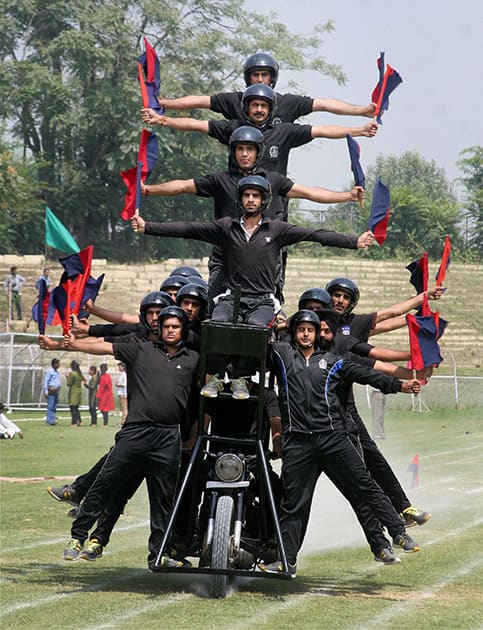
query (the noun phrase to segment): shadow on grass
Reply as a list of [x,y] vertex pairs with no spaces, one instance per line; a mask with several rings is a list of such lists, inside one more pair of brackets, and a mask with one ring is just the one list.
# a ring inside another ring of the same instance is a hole
[[[182,569],[176,574],[153,574],[147,568],[141,567],[102,564],[102,561],[90,562],[79,560],[74,562],[52,563],[28,563],[21,567],[3,564],[2,577],[4,581],[20,582],[24,579],[31,585],[43,590],[65,595],[83,592],[137,593],[153,597],[176,593],[189,593],[208,598],[210,576],[192,573],[182,573]],[[229,589],[230,595],[238,592],[257,593],[276,599],[295,595],[308,594],[326,596],[380,596],[394,585],[399,592],[403,589],[412,589],[411,585],[375,580],[373,576],[363,578],[359,575],[350,578],[346,576],[341,580],[322,576],[300,576],[291,580],[283,580],[260,577],[257,573],[257,577],[235,578]]]

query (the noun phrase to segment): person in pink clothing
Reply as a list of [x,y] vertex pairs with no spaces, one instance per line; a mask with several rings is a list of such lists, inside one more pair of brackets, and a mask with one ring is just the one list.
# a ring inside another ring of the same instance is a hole
[[103,425],[104,427],[108,425],[109,415],[109,411],[113,411],[115,408],[111,375],[107,373],[108,368],[107,364],[104,363],[100,365],[100,376],[97,394],[98,404],[97,406],[99,411],[101,411],[103,418]]

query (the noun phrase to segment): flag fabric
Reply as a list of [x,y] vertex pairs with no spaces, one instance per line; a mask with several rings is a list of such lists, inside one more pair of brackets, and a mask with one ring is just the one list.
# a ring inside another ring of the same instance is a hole
[[159,59],[154,49],[149,43],[146,37],[144,37],[145,51],[137,60],[138,64],[138,78],[140,86],[142,99],[144,107],[148,107],[153,109],[159,113],[164,113],[164,108],[159,104],[158,97],[160,86],[160,64]]
[[39,282],[39,292],[37,300],[32,308],[32,318],[38,325],[39,334],[43,335],[45,332],[45,325],[47,318],[49,302],[50,302],[50,293],[44,278],[41,278]]
[[390,210],[390,192],[388,187],[383,184],[380,177],[378,177],[373,194],[369,222],[369,228],[374,234],[377,242],[382,245],[386,239]]
[[412,473],[412,489],[419,487],[419,456],[417,452],[413,457],[406,471]]
[[440,349],[437,341],[440,336],[440,324],[436,322],[433,314],[425,315],[420,315],[406,314],[406,321],[408,326],[411,363],[414,370],[421,370],[427,367],[436,367],[441,363],[443,359],[440,353]]
[[375,112],[374,114],[379,124],[382,124],[382,114],[389,109],[389,97],[390,95],[402,81],[402,79],[398,72],[388,64],[385,68],[384,53],[381,52],[377,62],[379,73],[379,80],[371,95],[372,102],[376,104]]
[[385,54],[382,50],[378,59],[377,58],[377,63],[379,74],[379,78],[378,82],[371,95],[371,102],[377,104],[382,87],[383,83],[385,68]]
[[141,182],[145,181],[153,169],[158,157],[158,140],[156,134],[143,129],[141,133],[140,142],[137,159],[137,165],[129,170],[120,172],[120,175],[127,188],[124,201],[124,206],[121,212],[121,219],[128,220],[134,216],[136,209],[139,209],[141,204]]
[[55,215],[50,208],[46,205],[45,234],[45,241],[47,245],[60,251],[67,253],[78,253],[80,249],[76,242],[67,229]]
[[64,269],[58,286],[53,289],[49,305],[47,323],[51,325],[56,325],[61,324],[63,329],[63,334],[67,334],[70,328],[70,315],[73,313],[78,315],[81,307],[85,287],[90,276],[93,250],[92,245],[80,251],[78,254],[72,254],[59,260]]
[[423,256],[418,260],[412,262],[405,267],[411,273],[410,282],[415,288],[418,294],[428,290],[428,253],[424,252]]
[[105,276],[105,274],[101,274],[97,279],[91,276],[87,281],[84,290],[81,301],[81,307],[78,314],[78,318],[88,318],[89,314],[83,307],[83,306],[87,300],[92,300],[92,302],[95,302]]
[[442,254],[441,262],[435,277],[437,286],[442,286],[446,275],[446,272],[449,266],[450,262],[451,245],[449,236],[446,236]]
[[348,134],[346,136],[350,159],[351,165],[351,169],[353,173],[354,177],[355,185],[365,187],[365,175],[360,163],[360,146],[357,141],[355,141],[353,137]]

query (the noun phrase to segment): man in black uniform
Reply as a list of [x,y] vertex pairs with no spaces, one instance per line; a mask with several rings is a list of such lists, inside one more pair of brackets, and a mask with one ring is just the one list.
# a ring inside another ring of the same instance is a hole
[[[168,307],[159,314],[160,342],[134,343],[109,343],[101,340],[94,347],[83,340],[76,340],[71,334],[69,349],[97,354],[110,354],[127,365],[129,411],[127,419],[97,478],[82,502],[80,511],[71,528],[71,538],[64,551],[64,560],[74,560],[78,558],[89,530],[98,518],[110,493],[118,487],[126,475],[141,470],[146,478],[150,505],[151,534],[149,540],[149,550],[148,565],[152,565],[157,555],[169,517],[175,492],[180,459],[180,426],[186,424],[188,409],[195,394],[198,365],[198,354],[184,347],[189,327],[187,316],[179,307]],[[167,556],[162,559],[163,566],[181,566]]]
[[[338,115],[363,116],[370,118],[374,118],[375,105],[372,103],[366,106],[353,105],[337,99],[329,98],[315,98],[291,94],[283,94],[277,93],[277,110],[275,122],[294,122],[298,117],[307,115],[313,112],[327,112]],[[241,100],[243,92],[235,92],[221,93],[211,96],[193,95],[172,99],[165,98],[159,99],[160,105],[166,109],[174,110],[209,109],[214,112],[221,113],[226,119],[241,119]],[[243,68],[243,73],[246,87],[261,83],[269,86],[275,89],[279,73],[279,65],[273,57],[266,53],[256,53],[247,59]]]
[[372,137],[377,133],[377,123],[371,122],[361,126],[352,128],[335,125],[312,126],[289,123],[272,124],[276,109],[276,94],[270,87],[263,84],[249,86],[245,91],[241,102],[243,115],[242,119],[232,120],[201,120],[189,118],[172,118],[161,115],[149,108],[141,109],[142,117],[145,123],[156,124],[183,131],[195,131],[207,134],[216,139],[223,144],[228,145],[230,137],[234,130],[243,125],[252,125],[262,131],[266,148],[265,154],[259,165],[260,167],[286,176],[290,149],[309,143],[316,138],[343,139],[346,135]]
[[[219,219],[227,216],[238,218],[240,214],[240,209],[236,199],[236,188],[240,179],[251,174],[257,174],[266,178],[271,185],[271,201],[264,213],[264,217],[288,220],[288,200],[293,198],[310,200],[319,203],[361,202],[364,190],[360,187],[355,187],[349,192],[337,192],[314,186],[308,186],[297,184],[285,176],[275,172],[265,171],[257,167],[265,152],[263,133],[254,126],[242,126],[234,130],[229,139],[229,167],[227,171],[213,173],[202,177],[182,180],[178,179],[156,184],[140,185],[143,195],[172,196],[183,194],[193,194],[203,197],[212,197],[214,202],[214,218]],[[220,248],[215,248],[210,257],[208,265],[210,272],[210,297],[213,298],[223,290],[223,279],[220,273],[222,265]],[[284,273],[281,273],[277,288],[277,298],[281,299]]]
[[[395,544],[408,552],[419,551],[418,545],[405,533],[404,526],[388,499],[371,477],[362,460],[347,436],[345,424],[344,398],[347,387],[351,382],[369,383],[387,393],[412,393],[420,390],[420,383],[415,380],[403,382],[357,364],[326,351],[331,342],[319,338],[320,325],[318,315],[311,311],[301,310],[292,317],[290,330],[292,343],[276,342],[273,347],[274,361],[277,372],[283,431],[283,453],[282,474],[283,490],[280,519],[280,525],[290,572],[295,577],[297,554],[302,544],[308,521],[311,502],[317,479],[323,471],[337,486],[341,485],[358,498],[361,505],[366,505],[387,528]],[[283,571],[282,563],[278,560],[272,563],[259,565],[261,570],[278,573]],[[336,324],[330,322],[331,333],[335,334]]]
[[[377,324],[385,322],[385,330],[400,327],[400,315],[421,305],[424,295],[420,294],[401,303],[385,309],[381,309],[376,312],[367,314],[356,314],[352,312],[359,300],[360,292],[355,282],[349,278],[339,277],[327,282],[326,289],[332,297],[332,308],[340,315],[340,332],[346,336],[351,336],[366,342],[371,334],[377,331]],[[364,423],[357,410],[353,395],[351,395],[347,407],[347,411],[354,423],[350,433],[355,432],[362,448],[364,460],[373,477],[388,496],[396,510],[402,515],[407,526],[422,525],[430,519],[430,513],[412,505],[390,465],[374,441],[370,436]],[[441,295],[440,288],[435,287],[427,292],[433,299],[438,299]]]
[[209,223],[193,222],[149,223],[139,216],[132,217],[131,223],[134,230],[150,235],[194,239],[213,243],[221,248],[223,255],[223,273],[228,289],[226,295],[220,296],[211,318],[216,321],[230,321],[233,310],[233,294],[239,285],[242,293],[240,316],[245,323],[266,326],[273,320],[275,309],[273,294],[281,247],[306,240],[332,246],[355,249],[369,247],[374,241],[372,233],[367,232],[358,237],[325,230],[315,230],[296,226],[282,221],[266,219],[263,215],[265,208],[269,206],[270,187],[266,178],[256,175],[240,179],[237,188],[237,197],[242,214],[239,220],[227,217]]

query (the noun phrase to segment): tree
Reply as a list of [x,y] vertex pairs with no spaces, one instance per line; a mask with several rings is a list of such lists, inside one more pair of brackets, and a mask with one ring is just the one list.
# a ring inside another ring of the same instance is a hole
[[466,176],[459,180],[463,185],[465,189],[465,211],[469,221],[469,245],[472,250],[476,251],[480,258],[483,254],[483,146],[476,146],[463,150],[460,155],[462,156],[458,163],[459,167]]
[[[0,105],[0,117],[9,123],[9,133],[26,158],[33,157],[38,165],[38,175],[48,204],[71,231],[81,247],[94,243],[97,255],[122,259],[132,258],[139,253],[138,241],[119,217],[125,191],[118,172],[134,165],[141,125],[139,114],[140,101],[135,62],[142,50],[142,36],[146,35],[161,57],[162,93],[173,97],[189,93],[212,93],[241,84],[242,61],[255,50],[270,49],[285,67],[317,69],[343,83],[344,76],[339,68],[328,63],[319,53],[321,35],[333,29],[331,22],[317,27],[309,37],[295,35],[271,16],[266,17],[245,11],[242,0],[173,0],[165,4],[146,0],[66,0],[61,3],[46,3],[42,0],[8,0],[0,21],[0,86],[4,95]],[[202,174],[225,167],[227,150],[211,141],[193,134],[177,134],[164,130],[160,134],[160,154],[156,176],[166,179]],[[181,199],[176,202],[176,209],[185,218],[211,216],[211,203]],[[145,242],[145,255],[159,258],[183,251],[183,244]],[[174,203],[165,201],[146,207],[157,220],[166,218]],[[202,244],[189,245],[190,254],[207,250]]]

